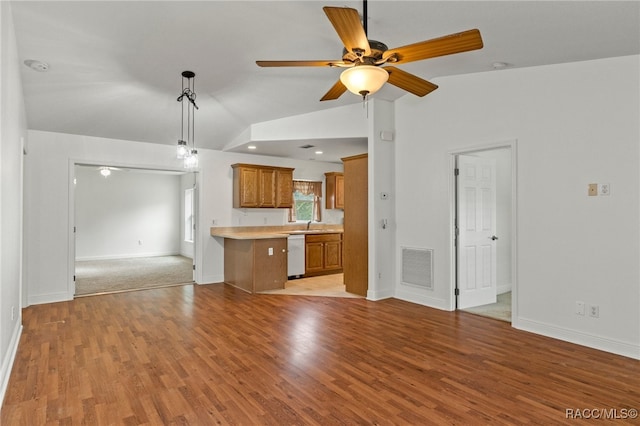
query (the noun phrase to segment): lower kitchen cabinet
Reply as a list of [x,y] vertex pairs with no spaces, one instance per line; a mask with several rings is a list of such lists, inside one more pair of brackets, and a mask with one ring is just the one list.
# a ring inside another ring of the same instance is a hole
[[342,269],[342,233],[327,233],[329,234],[306,235],[305,248],[305,275],[307,276],[334,273],[339,273]]
[[224,238],[224,279],[226,283],[252,293],[276,289],[283,289],[287,280],[287,238],[259,239],[242,239]]

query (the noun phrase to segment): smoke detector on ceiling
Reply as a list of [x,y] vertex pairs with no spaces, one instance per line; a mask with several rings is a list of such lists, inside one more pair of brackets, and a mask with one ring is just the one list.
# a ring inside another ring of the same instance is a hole
[[24,64],[28,67],[38,72],[44,72],[48,71],[49,67],[50,66],[46,63],[38,60],[36,60],[29,59],[24,61]]

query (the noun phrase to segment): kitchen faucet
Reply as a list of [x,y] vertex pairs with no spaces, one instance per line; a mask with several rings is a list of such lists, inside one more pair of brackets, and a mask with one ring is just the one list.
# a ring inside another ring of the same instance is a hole
[[311,220],[307,222],[307,228],[305,229],[309,230],[310,225],[312,221]]

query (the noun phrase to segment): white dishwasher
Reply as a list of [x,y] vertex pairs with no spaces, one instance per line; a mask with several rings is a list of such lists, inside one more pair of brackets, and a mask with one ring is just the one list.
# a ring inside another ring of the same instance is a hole
[[305,272],[305,235],[289,235],[287,240],[288,248],[288,271],[287,275],[290,277],[302,276]]

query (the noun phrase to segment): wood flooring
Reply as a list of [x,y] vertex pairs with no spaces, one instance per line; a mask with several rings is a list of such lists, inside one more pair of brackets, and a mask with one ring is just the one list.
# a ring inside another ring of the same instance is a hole
[[310,296],[335,297],[339,297],[362,298],[362,296],[346,292],[342,272],[337,274],[332,274],[301,278],[289,280],[285,283],[285,289],[270,290],[261,292],[261,294],[268,294]]
[[576,424],[567,417],[567,410],[617,410],[618,420],[598,420],[596,424],[638,424],[628,414],[640,407],[640,361],[622,357],[513,329],[507,323],[463,312],[444,312],[393,299],[376,302],[359,299],[266,295],[254,295],[220,284],[163,288],[82,298],[67,302],[32,306],[23,310],[24,329],[1,413],[1,425],[334,425],[389,425]]

